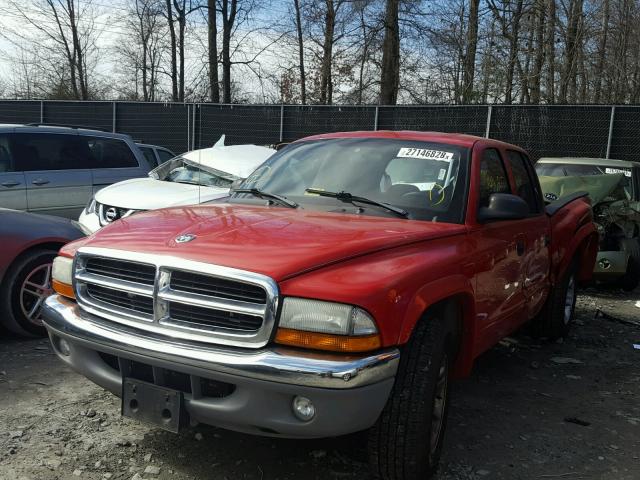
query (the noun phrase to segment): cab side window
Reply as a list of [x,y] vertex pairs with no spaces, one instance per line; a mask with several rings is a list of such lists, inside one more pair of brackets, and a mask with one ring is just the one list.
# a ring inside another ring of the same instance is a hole
[[480,165],[480,189],[479,208],[488,207],[491,194],[498,193],[511,193],[508,177],[503,163],[501,157],[496,149],[486,149],[483,154]]
[[531,176],[531,168],[527,165],[528,161],[525,157],[518,152],[509,150],[508,155],[515,183],[516,191],[516,195],[520,196],[529,206],[529,213],[535,214],[540,212],[540,205],[537,185]]

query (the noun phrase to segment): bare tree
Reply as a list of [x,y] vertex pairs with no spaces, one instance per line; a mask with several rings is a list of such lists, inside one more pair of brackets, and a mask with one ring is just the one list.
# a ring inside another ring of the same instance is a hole
[[220,94],[218,70],[217,25],[217,15],[216,0],[208,0],[208,54],[209,74],[210,98],[213,103],[220,103]]
[[300,4],[300,0],[293,0],[294,5],[296,29],[298,46],[300,80],[301,100],[302,105],[306,104],[306,77],[305,73],[304,50],[304,41],[301,17]]
[[394,105],[397,101],[400,77],[400,39],[399,16],[399,8],[400,0],[386,0],[386,5],[384,25],[383,55],[382,60],[380,103],[384,105]]
[[18,19],[17,26],[3,29],[1,35],[19,47],[29,45],[34,55],[33,59],[41,64],[36,66],[43,76],[56,79],[57,85],[43,86],[44,90],[68,91],[68,97],[84,100],[89,99],[91,95],[90,75],[95,65],[97,51],[96,42],[99,33],[95,25],[96,9],[90,0],[47,0],[27,3],[15,0],[6,0],[5,6],[0,9]]
[[165,29],[162,13],[162,4],[157,0],[135,0],[124,16],[122,23],[125,30],[116,46],[116,50],[121,60],[121,70],[129,72],[134,83],[134,89],[129,89],[130,85],[125,85],[120,89],[126,98],[141,99],[145,101],[156,101],[159,84],[159,70],[163,55],[162,41]]
[[462,103],[469,103],[473,96],[473,89],[475,69],[476,52],[478,40],[478,20],[480,0],[470,0],[469,5],[469,10],[466,43],[466,49],[464,57],[463,74],[463,82]]

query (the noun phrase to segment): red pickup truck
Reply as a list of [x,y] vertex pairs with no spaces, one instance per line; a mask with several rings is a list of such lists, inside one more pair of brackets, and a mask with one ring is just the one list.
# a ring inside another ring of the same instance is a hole
[[328,134],[306,138],[281,149],[219,203],[154,211],[132,215],[62,249],[53,266],[54,295],[47,299],[43,315],[55,352],[66,364],[122,398],[122,413],[176,432],[187,422],[200,422],[254,434],[301,438],[327,437],[367,430],[372,470],[384,479],[426,478],[437,468],[447,416],[449,379],[468,374],[476,357],[529,321],[536,334],[554,339],[566,334],[573,316],[577,284],[590,278],[599,243],[588,200],[580,194],[546,205],[528,155],[516,146],[473,136],[434,133],[378,131]]

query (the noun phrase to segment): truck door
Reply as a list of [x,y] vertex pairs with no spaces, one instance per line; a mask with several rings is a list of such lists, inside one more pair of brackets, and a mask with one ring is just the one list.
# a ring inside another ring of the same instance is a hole
[[[525,312],[525,304],[522,285],[521,273],[522,247],[525,242],[521,225],[516,221],[507,220],[486,222],[473,228],[470,234],[477,244],[476,267],[476,308],[478,327],[482,344],[480,349],[485,350],[513,331],[515,325],[519,324]],[[474,153],[474,167],[476,171],[472,178],[479,179],[479,189],[477,209],[488,206],[490,195],[494,193],[512,193],[508,175],[501,154],[497,149],[489,147]]]
[[550,262],[548,244],[550,239],[549,222],[544,212],[544,206],[540,187],[529,159],[523,153],[513,150],[507,150],[508,164],[511,170],[513,185],[515,189],[514,193],[527,202],[530,210],[530,216],[516,222],[524,240],[523,251],[521,257],[521,270],[522,282],[527,309],[527,316],[523,320],[529,319],[537,314],[545,300],[549,285],[549,276]]

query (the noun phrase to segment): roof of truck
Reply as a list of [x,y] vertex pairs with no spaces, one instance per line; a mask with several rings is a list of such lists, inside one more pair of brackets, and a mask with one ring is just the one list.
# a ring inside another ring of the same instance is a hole
[[501,144],[507,147],[521,149],[513,145],[493,139],[471,135],[455,133],[432,132],[422,131],[413,131],[405,130],[401,131],[380,130],[376,131],[361,131],[339,132],[316,135],[303,138],[297,141],[316,140],[338,138],[377,138],[413,140],[454,144],[459,146],[471,148],[476,142],[481,141],[493,144]]

